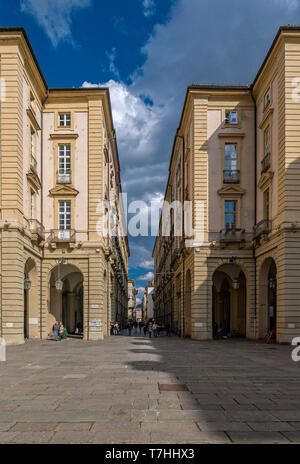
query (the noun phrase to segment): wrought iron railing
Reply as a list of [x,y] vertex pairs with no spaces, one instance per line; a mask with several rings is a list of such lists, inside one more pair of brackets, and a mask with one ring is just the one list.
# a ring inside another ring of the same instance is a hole
[[65,229],[59,230],[61,229],[57,229],[55,230],[51,230],[48,241],[53,242],[75,242],[76,234],[75,230],[71,229]]
[[272,221],[268,219],[265,219],[261,221],[254,226],[254,235],[256,239],[262,235],[267,235],[271,232],[272,228]]
[[33,234],[37,234],[40,238],[44,239],[45,237],[45,229],[43,225],[36,219],[29,219],[29,228],[31,233]]
[[267,153],[264,157],[261,163],[261,174],[262,174],[267,171],[270,167],[271,163],[271,154],[269,153]]
[[71,171],[70,169],[66,169],[64,170],[58,170],[57,173],[57,183],[62,183],[64,184],[71,183]]
[[238,170],[224,170],[223,173],[223,182],[226,183],[239,183],[240,179],[240,171]]
[[223,242],[238,242],[245,241],[245,229],[237,228],[233,226],[220,230],[220,241]]
[[30,163],[30,167],[36,171],[37,169],[37,162],[34,156],[32,155],[31,154]]

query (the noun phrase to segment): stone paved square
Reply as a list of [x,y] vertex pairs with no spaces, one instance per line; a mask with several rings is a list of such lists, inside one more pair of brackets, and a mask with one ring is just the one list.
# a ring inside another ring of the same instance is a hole
[[[153,339],[123,336],[106,338],[103,342],[86,342],[81,340],[71,339],[55,344],[49,341],[28,341],[23,345],[7,347],[7,362],[0,365],[0,443],[214,443],[300,443],[300,376],[299,365],[291,360],[291,347],[284,345],[267,345],[263,343],[233,340],[209,341],[202,342],[179,338],[175,336]],[[160,391],[160,384],[186,384],[189,391]]]

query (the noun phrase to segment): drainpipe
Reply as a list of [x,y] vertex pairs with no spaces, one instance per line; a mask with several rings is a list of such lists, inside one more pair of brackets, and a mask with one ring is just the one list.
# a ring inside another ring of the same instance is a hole
[[[177,137],[182,139],[182,243],[184,240],[185,235],[184,232],[184,197],[185,177],[184,157],[185,153],[185,141],[184,136],[182,136],[177,133]],[[183,288],[182,307],[183,305],[182,320],[182,336],[184,336],[185,332],[185,262],[184,251],[182,252],[183,266],[183,277],[182,282]]]
[[[254,130],[254,223],[256,226],[257,220],[257,106],[255,98],[254,99],[252,88],[251,90],[251,97],[253,101],[254,105],[254,121],[255,125]],[[254,337],[256,340],[256,335],[257,313],[257,272],[256,263],[255,246],[253,243],[252,248],[252,252],[254,263],[254,320],[255,318],[254,325]]]

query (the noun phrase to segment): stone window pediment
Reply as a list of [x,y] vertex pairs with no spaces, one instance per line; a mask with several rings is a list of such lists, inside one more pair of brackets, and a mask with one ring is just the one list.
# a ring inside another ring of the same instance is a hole
[[79,191],[74,188],[67,185],[63,185],[61,186],[57,186],[50,190],[49,192],[51,196],[77,196],[79,192]]
[[237,185],[228,185],[218,190],[218,195],[219,195],[223,198],[238,198],[242,197],[245,193],[245,190],[239,186]]

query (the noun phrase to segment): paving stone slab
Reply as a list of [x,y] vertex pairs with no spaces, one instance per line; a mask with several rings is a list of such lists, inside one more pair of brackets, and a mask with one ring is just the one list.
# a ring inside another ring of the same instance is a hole
[[[249,443],[253,444],[262,443],[274,444],[279,443],[288,443],[291,441],[279,432],[254,432],[256,431],[250,432],[233,432],[229,431],[228,434],[231,439],[233,443]],[[294,433],[292,432],[284,432],[287,433]]]

